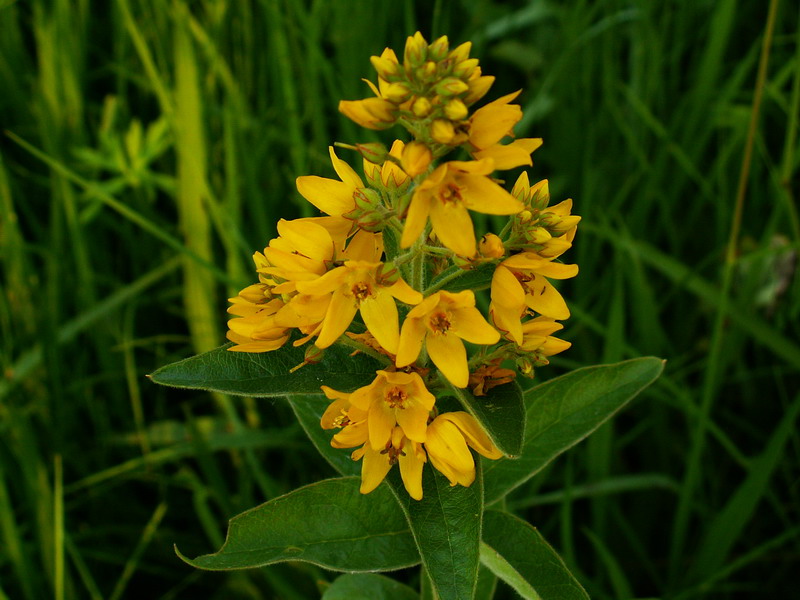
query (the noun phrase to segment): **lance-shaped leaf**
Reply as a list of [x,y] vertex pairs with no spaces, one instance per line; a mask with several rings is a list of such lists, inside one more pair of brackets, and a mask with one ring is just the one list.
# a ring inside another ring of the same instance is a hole
[[419,600],[419,594],[411,588],[385,576],[365,573],[366,574],[349,574],[340,576],[330,585],[322,596],[322,600],[355,600],[359,599],[380,600]]
[[474,596],[478,574],[481,521],[483,509],[483,492],[480,463],[476,461],[476,479],[470,487],[450,486],[449,481],[427,462],[423,471],[423,498],[419,501],[411,499],[404,488],[396,468],[386,478],[405,512],[425,568],[430,577],[439,600],[471,600]]
[[519,455],[521,451],[524,437],[525,421],[525,409],[522,391],[518,383],[514,382],[495,387],[489,390],[485,396],[476,397],[467,389],[458,389],[442,378],[456,397],[467,411],[481,424],[497,447],[508,456],[515,457]]
[[225,570],[257,567],[290,560],[308,562],[334,570],[347,571],[378,571],[400,569],[419,563],[419,556],[407,521],[388,488],[381,486],[368,496],[359,493],[360,479],[353,477],[326,480],[300,488],[245,512],[231,519],[225,543],[218,552],[191,560],[179,554],[186,563],[198,568],[212,570]]
[[483,539],[480,552],[480,561],[498,577],[506,582],[526,600],[588,600],[589,596],[567,568],[563,561],[536,529],[526,522],[507,513],[492,510],[484,512],[483,525]]
[[434,292],[443,289],[452,292],[456,292],[469,289],[475,291],[489,288],[496,265],[493,263],[484,263],[473,269],[466,270],[456,266],[447,269],[432,279],[428,289],[425,293],[429,295]]
[[484,472],[487,505],[494,502],[533,476],[557,456],[585,438],[610,418],[662,373],[664,360],[652,357],[644,357],[609,365],[582,368],[544,383],[525,392],[526,418],[525,439],[519,459],[494,461],[485,465]]
[[350,457],[352,450],[332,448],[330,444],[330,440],[336,432],[322,429],[320,422],[321,417],[327,407],[332,402],[327,397],[318,395],[297,395],[288,398],[290,405],[304,430],[322,456],[342,475],[359,475],[361,471],[361,462],[353,461]]
[[370,383],[375,377],[375,371],[385,366],[365,354],[350,356],[351,350],[336,345],[326,349],[321,362],[306,365],[291,374],[291,369],[303,363],[305,350],[288,345],[274,351],[262,353],[228,352],[231,343],[219,348],[162,367],[149,376],[154,382],[174,387],[196,389],[256,397],[290,396],[296,394],[321,394],[320,386],[324,384],[334,388],[348,391]]

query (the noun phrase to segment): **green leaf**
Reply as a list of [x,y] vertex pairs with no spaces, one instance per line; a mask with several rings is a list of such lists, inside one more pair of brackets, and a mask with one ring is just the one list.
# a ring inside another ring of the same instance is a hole
[[374,574],[347,574],[339,577],[328,588],[322,596],[322,600],[419,600],[419,594],[411,588],[385,576]]
[[456,266],[447,269],[441,273],[434,277],[425,293],[426,296],[441,289],[452,292],[456,292],[469,289],[475,291],[486,289],[490,286],[493,274],[496,267],[496,263],[484,263],[472,269],[466,270]]
[[663,360],[652,357],[644,357],[609,365],[589,367],[570,372],[525,392],[526,416],[526,434],[520,458],[515,460],[486,461],[484,471],[487,504],[494,502],[530,478],[561,453],[578,443],[598,428],[657,378],[663,370]]
[[567,568],[563,561],[536,529],[526,522],[510,514],[492,510],[484,512],[483,525],[483,541],[480,552],[480,561],[498,577],[506,582],[526,600],[588,600],[589,596]]
[[404,488],[397,469],[393,469],[387,479],[407,517],[423,563],[437,593],[438,600],[469,600],[473,599],[478,574],[481,518],[483,510],[483,493],[480,463],[476,461],[476,480],[470,487],[450,486],[449,481],[428,462],[423,471],[423,498],[419,501],[411,499]]
[[419,563],[419,556],[407,522],[388,488],[381,486],[369,495],[359,493],[360,479],[353,477],[326,480],[300,488],[245,512],[230,520],[226,541],[217,553],[201,556],[192,560],[178,553],[183,560],[194,567],[210,570],[226,570],[258,567],[288,560],[309,562],[329,569],[345,571],[371,571],[401,569]]
[[521,451],[524,437],[525,423],[525,409],[522,391],[517,381],[490,389],[485,396],[476,397],[467,389],[460,389],[450,385],[451,391],[471,415],[479,421],[497,447],[508,456],[515,457],[519,455]]
[[322,415],[331,401],[324,396],[316,395],[298,395],[289,397],[288,400],[300,424],[314,445],[323,457],[342,475],[360,475],[361,469],[361,462],[353,461],[350,457],[352,449],[339,449],[331,447],[330,440],[336,432],[323,430],[319,422]]
[[232,344],[227,344],[211,351],[162,367],[149,376],[154,382],[174,387],[205,390],[237,395],[257,397],[287,396],[297,394],[321,394],[320,386],[324,384],[339,390],[349,391],[369,383],[374,379],[376,370],[382,367],[376,360],[363,354],[350,356],[351,350],[340,346],[333,346],[327,349],[321,362],[304,366],[291,374],[290,370],[304,361],[304,349],[294,347],[289,344],[275,351],[260,353],[232,352],[227,350]]

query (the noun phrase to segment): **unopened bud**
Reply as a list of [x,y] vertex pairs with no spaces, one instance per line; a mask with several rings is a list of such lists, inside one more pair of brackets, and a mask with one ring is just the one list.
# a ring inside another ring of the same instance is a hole
[[412,106],[412,111],[414,115],[420,118],[424,118],[430,114],[432,106],[430,100],[425,97],[418,97],[414,102]]
[[445,105],[444,112],[448,119],[455,121],[459,121],[465,119],[468,114],[468,110],[464,103],[459,99],[456,98],[451,100]]
[[436,93],[444,97],[449,97],[456,96],[465,92],[469,89],[469,85],[461,79],[454,77],[446,77],[437,83],[435,87]]
[[372,65],[375,69],[379,76],[381,78],[387,81],[397,81],[401,76],[398,63],[381,56],[372,56],[370,59]]
[[396,82],[388,85],[383,93],[383,97],[396,104],[401,104],[411,97],[412,93],[407,84],[403,82]]
[[413,177],[425,172],[428,168],[433,158],[431,150],[425,143],[414,141],[405,145],[401,159],[401,164],[403,169],[408,176]]
[[379,284],[385,286],[390,286],[397,282],[400,278],[401,274],[398,268],[393,263],[387,262],[378,267],[377,278]]
[[530,201],[532,208],[541,210],[547,207],[550,201],[550,196],[548,180],[545,179],[537,183],[531,188],[530,193],[531,200]]
[[525,224],[531,221],[533,217],[532,212],[528,210],[524,210],[519,213],[516,216],[520,223]]
[[479,243],[479,250],[482,255],[487,258],[501,258],[505,253],[505,248],[500,238],[496,235],[492,233],[488,233],[482,237]]
[[462,62],[468,59],[472,44],[471,42],[465,42],[458,46],[451,52],[449,57],[453,62],[457,64]]
[[463,79],[468,80],[479,63],[479,59],[474,58],[470,59],[464,60],[456,64],[453,70],[453,76]]
[[543,227],[535,226],[526,230],[525,233],[526,240],[534,244],[546,244],[552,237],[550,233]]
[[449,42],[447,36],[442,36],[437,39],[428,46],[428,58],[433,61],[439,62],[447,56],[449,49]]
[[381,195],[375,190],[367,188],[357,188],[353,194],[356,208],[362,211],[371,210],[381,205]]
[[470,105],[476,102],[484,96],[488,92],[495,80],[495,76],[482,76],[474,77],[475,73],[481,71],[478,67],[473,73],[469,83],[470,90],[467,95],[463,97],[465,104]]
[[430,132],[433,139],[437,142],[443,144],[450,144],[453,140],[455,136],[455,130],[452,122],[441,119],[437,119],[432,123]]
[[384,145],[380,143],[374,142],[372,143],[364,143],[356,144],[355,148],[364,159],[373,164],[382,164],[388,155],[388,151]]
[[325,349],[321,349],[313,345],[309,345],[306,349],[304,356],[304,362],[307,364],[316,364],[322,361],[325,353]]
[[427,49],[427,42],[418,30],[413,36],[407,38],[404,54],[404,61],[407,68],[415,69],[423,64],[426,59]]
[[385,225],[385,218],[384,211],[377,209],[365,211],[356,219],[357,225],[362,229],[374,233],[382,231]]
[[528,378],[534,378],[534,366],[528,358],[525,357],[521,357],[516,360],[516,366],[521,375]]

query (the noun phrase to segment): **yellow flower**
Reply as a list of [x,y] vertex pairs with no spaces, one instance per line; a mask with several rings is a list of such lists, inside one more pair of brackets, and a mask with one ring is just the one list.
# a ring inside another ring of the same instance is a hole
[[361,179],[348,163],[338,158],[332,146],[328,150],[334,168],[341,181],[315,176],[301,176],[297,178],[296,183],[297,189],[304,198],[321,211],[332,216],[340,216],[351,211],[355,208],[354,194],[357,189],[365,187]]
[[522,325],[522,335],[523,339],[520,345],[520,349],[526,352],[537,353],[544,357],[552,356],[566,350],[571,346],[570,342],[552,336],[551,334],[562,329],[563,325],[547,317],[541,316],[526,322]]
[[264,288],[263,284],[256,284],[243,289],[238,296],[229,300],[232,304],[227,311],[237,317],[228,321],[229,330],[226,335],[228,339],[236,344],[228,349],[232,351],[257,353],[275,350],[283,346],[289,338],[289,328],[281,326],[276,323],[275,317],[279,310],[283,308],[284,304],[280,298],[267,299],[268,295],[262,294],[263,301],[252,301],[253,296],[258,295],[258,289]]
[[488,214],[505,215],[517,213],[523,209],[523,204],[487,177],[494,169],[491,158],[478,161],[451,161],[438,166],[416,189],[412,197],[401,239],[401,247],[406,248],[412,245],[423,231],[429,216],[434,233],[444,245],[460,256],[471,257],[476,253],[476,242],[472,221],[467,209]]
[[426,388],[418,374],[383,371],[377,371],[377,376],[373,383],[348,394],[322,386],[323,391],[329,399],[335,400],[322,415],[321,424],[324,429],[343,428],[332,438],[331,445],[338,448],[363,446],[351,454],[354,461],[363,458],[361,493],[370,493],[385,477],[392,465],[399,462],[402,480],[410,496],[418,500],[422,498],[422,468],[427,459],[421,444],[426,440],[427,421],[435,399]]
[[432,465],[449,479],[451,486],[458,484],[466,487],[471,485],[475,478],[475,463],[468,446],[487,458],[496,459],[502,457],[502,453],[497,449],[473,417],[465,412],[458,411],[440,414],[428,427],[428,432],[425,448]]
[[472,150],[471,155],[477,160],[491,157],[495,162],[495,170],[505,170],[524,165],[532,165],[531,154],[542,145],[542,138],[522,138],[504,145],[499,142],[506,136],[513,136],[513,128],[522,117],[522,112],[519,105],[509,103],[519,95],[520,90],[502,97],[486,105],[475,111],[468,124],[469,137],[468,141]]
[[373,97],[360,100],[350,101],[342,100],[339,104],[339,111],[358,124],[366,128],[376,130],[385,129],[392,126],[396,119],[396,105],[389,100],[378,97]]
[[317,347],[326,348],[336,341],[346,330],[359,310],[368,330],[388,352],[396,353],[399,340],[399,319],[394,297],[408,304],[417,304],[422,301],[422,295],[400,279],[390,281],[382,276],[383,263],[354,260],[347,260],[343,266],[335,268],[314,280],[297,282],[297,289],[302,295],[321,296],[332,295],[316,342]]
[[496,268],[492,279],[490,313],[495,326],[506,333],[516,344],[521,344],[523,336],[521,319],[527,309],[555,319],[567,319],[571,314],[562,296],[549,282],[546,278],[563,279],[574,277],[578,272],[578,266],[552,262],[552,258],[544,258],[534,253],[521,253],[508,258]]
[[[381,166],[364,160],[364,170],[367,180],[376,185],[379,183],[388,189],[396,189],[405,185],[410,181],[409,177],[396,163],[391,160],[385,160]],[[395,140],[392,145],[389,155],[401,161],[405,147],[404,142],[400,140]]]
[[458,293],[443,291],[436,292],[424,300],[409,312],[402,327],[395,365],[402,367],[412,364],[420,354],[424,343],[432,361],[453,385],[462,388],[467,386],[469,375],[466,352],[462,339],[475,344],[493,344],[500,340],[500,334],[489,324],[475,307],[474,293],[468,289]]

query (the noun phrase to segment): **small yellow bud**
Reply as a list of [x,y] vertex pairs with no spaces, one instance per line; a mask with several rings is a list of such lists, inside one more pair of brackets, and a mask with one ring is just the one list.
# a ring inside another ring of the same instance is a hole
[[449,58],[456,64],[460,63],[468,59],[472,44],[471,42],[465,42],[455,48],[450,54]]
[[404,54],[405,67],[413,69],[422,65],[426,59],[427,49],[427,42],[418,30],[413,36],[407,38]]
[[429,59],[437,62],[442,60],[447,56],[449,49],[449,42],[447,36],[442,36],[437,39],[428,46],[428,57]]
[[535,226],[537,227],[532,227],[525,231],[526,240],[532,243],[537,244],[544,244],[549,241],[552,237],[550,233],[543,227]]
[[505,253],[505,249],[501,240],[498,236],[492,233],[488,233],[482,237],[479,243],[479,250],[482,255],[487,258],[501,258]]
[[418,141],[414,141],[405,145],[402,155],[401,162],[403,169],[411,178],[425,172],[428,168],[433,158],[430,148],[424,143]]
[[388,85],[383,93],[383,97],[395,104],[400,104],[409,99],[412,93],[407,84],[402,82],[396,82]]
[[422,68],[421,79],[426,80],[432,80],[435,76],[437,72],[437,64],[432,61],[427,61]]
[[547,207],[550,201],[550,196],[548,180],[545,179],[532,186],[529,193],[531,199],[530,201],[532,208],[539,209],[543,209]]
[[444,144],[450,144],[453,140],[455,136],[455,130],[452,122],[441,119],[437,119],[432,123],[430,132],[432,138],[439,143]]
[[470,59],[464,60],[456,64],[453,70],[453,75],[456,77],[468,80],[478,65],[479,63],[478,59],[474,58]]
[[464,102],[468,106],[476,102],[487,93],[495,81],[495,77],[491,76],[481,76],[474,79],[470,80],[469,85],[470,90],[467,95],[463,98]]
[[456,98],[451,100],[445,105],[444,112],[448,119],[455,121],[459,121],[465,119],[468,114],[468,109],[460,99]]
[[309,345],[306,349],[304,357],[304,362],[307,364],[315,364],[320,362],[323,358],[325,353],[325,349],[321,349],[313,345]]
[[418,97],[414,102],[412,106],[412,111],[414,115],[420,118],[424,118],[430,114],[432,106],[430,100],[425,97]]
[[528,210],[524,210],[519,213],[516,216],[522,224],[527,223],[531,221],[533,217],[532,213]]
[[370,59],[372,65],[381,78],[387,81],[396,81],[401,76],[398,63],[382,56],[372,56]]
[[450,97],[459,95],[469,90],[469,85],[462,80],[455,77],[446,77],[437,83],[435,87],[436,93],[444,97]]

